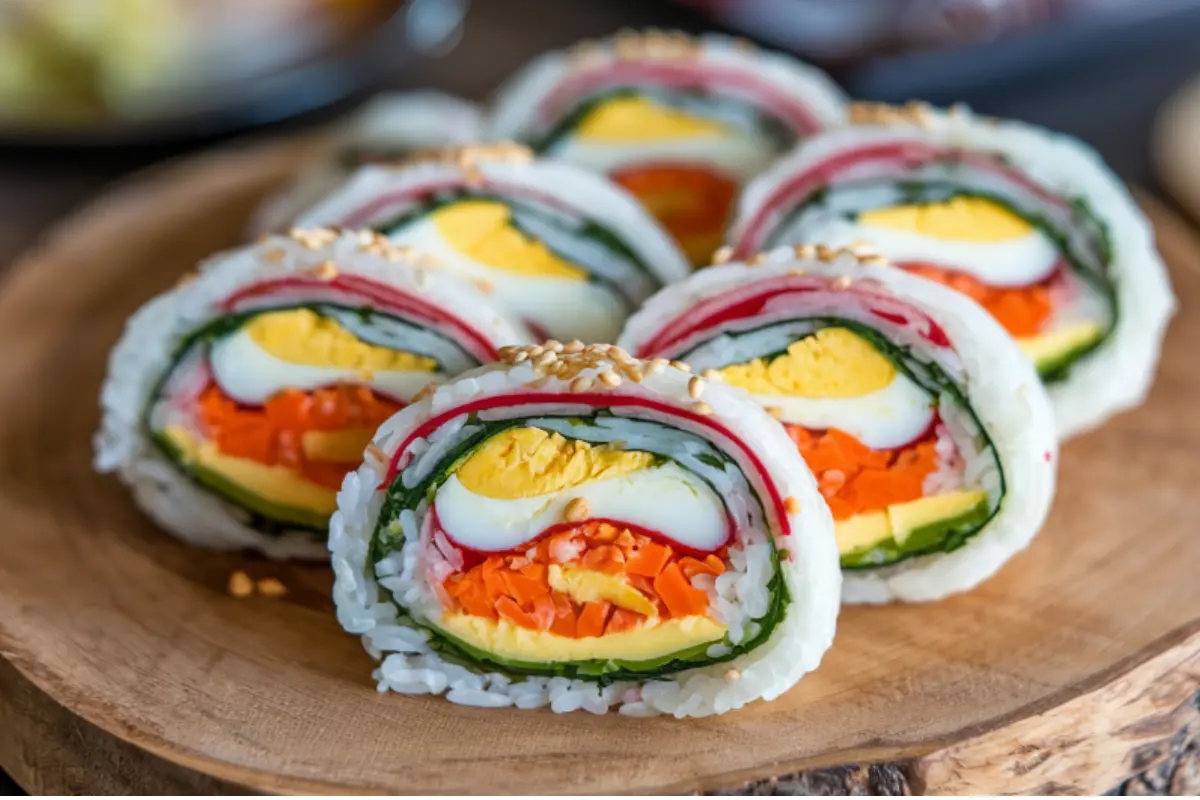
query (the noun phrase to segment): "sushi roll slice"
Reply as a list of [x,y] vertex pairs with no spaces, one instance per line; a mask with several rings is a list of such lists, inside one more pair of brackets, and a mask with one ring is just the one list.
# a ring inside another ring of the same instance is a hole
[[630,195],[604,179],[566,164],[534,159],[529,149],[508,142],[426,152],[399,168],[365,167],[346,185],[300,219],[300,226],[329,225],[376,229],[400,244],[415,246],[437,257],[447,267],[475,281],[479,287],[523,318],[540,337],[603,343],[616,338],[627,315],[658,288],[689,273],[686,261],[667,235]]
[[466,705],[603,712],[613,707],[628,715],[706,716],[779,695],[816,666],[833,639],[840,579],[830,517],[810,473],[784,431],[754,402],[724,386],[698,393],[693,375],[664,361],[641,362],[608,345],[548,344],[503,350],[501,362],[464,375],[403,410],[380,428],[362,468],[344,483],[329,531],[338,619],[381,664],[375,674],[381,690],[444,696]]
[[528,64],[501,89],[495,101],[489,136],[527,142],[542,154],[605,174],[632,191],[662,222],[697,266],[706,264],[723,237],[738,189],[799,139],[844,120],[845,95],[824,72],[782,54],[757,50],[748,41],[712,34],[698,38],[652,30],[644,33],[625,31],[606,41],[581,43],[573,51],[548,53]]
[[339,186],[359,167],[371,163],[388,163],[408,156],[416,150],[473,142],[482,137],[483,117],[479,108],[471,102],[435,91],[386,92],[376,96],[336,129],[322,161],[304,172],[290,187],[266,202],[256,214],[251,226],[251,234],[285,231],[297,217]]
[[169,531],[192,544],[221,549],[252,548],[274,557],[321,557],[341,480],[357,467],[376,428],[427,386],[495,359],[499,347],[528,339],[529,334],[471,286],[429,264],[428,258],[371,233],[307,229],[212,257],[193,280],[149,301],[130,320],[112,355],[101,397],[102,427],[96,438],[95,466],[102,472],[116,471],[148,514]]
[[1062,439],[1096,426],[1115,413],[1139,405],[1149,388],[1174,301],[1164,265],[1155,250],[1150,227],[1121,183],[1089,148],[1072,138],[1016,122],[979,118],[962,108],[943,112],[916,103],[902,108],[859,103],[851,109],[852,126],[810,138],[746,189],[730,239],[734,259],[780,245],[819,241],[840,247],[864,240],[899,267],[953,287],[982,305],[1019,342],[1048,386]]
[[619,342],[637,356],[682,359],[711,384],[733,385],[749,393],[780,423],[814,474],[833,515],[847,602],[924,601],[976,586],[1032,540],[1048,512],[1055,485],[1057,450],[1050,404],[1033,368],[1004,330],[979,306],[943,285],[884,266],[880,256],[803,246],[796,251],[786,247],[744,263],[708,268],[654,296],[631,321]]

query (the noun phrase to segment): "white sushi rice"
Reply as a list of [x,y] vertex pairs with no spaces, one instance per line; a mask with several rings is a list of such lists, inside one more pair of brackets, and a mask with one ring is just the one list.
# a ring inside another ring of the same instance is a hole
[[395,260],[364,250],[364,244],[376,241],[374,235],[349,232],[327,234],[328,242],[314,248],[307,237],[274,236],[249,246],[215,255],[200,265],[198,277],[150,300],[128,320],[122,337],[110,354],[107,377],[101,391],[102,422],[94,442],[94,467],[101,472],[116,472],[132,491],[137,502],[161,527],[192,544],[217,549],[252,548],[274,558],[324,558],[325,546],[308,531],[271,536],[249,527],[245,511],[192,482],[167,460],[145,434],[141,420],[156,385],[171,366],[178,347],[187,336],[224,313],[221,303],[240,289],[265,280],[318,273],[328,261],[336,265],[339,274],[361,276],[423,298],[469,324],[498,347],[527,341],[532,334],[491,306],[487,298],[470,285],[450,275],[410,259]]
[[286,230],[297,217],[339,186],[349,177],[350,172],[336,162],[337,154],[348,149],[367,149],[395,151],[463,144],[479,140],[482,136],[483,114],[477,105],[460,98],[434,91],[383,92],[370,100],[333,131],[330,151],[325,162],[314,165],[299,176],[295,182],[281,193],[269,199],[255,214],[250,228],[253,235]]
[[[843,91],[826,73],[787,55],[748,47],[746,42],[722,34],[710,33],[694,38],[700,49],[695,62],[701,72],[705,66],[718,67],[735,72],[747,80],[772,87],[801,101],[821,126],[836,125],[844,120],[846,99]],[[521,140],[539,131],[539,109],[549,94],[579,68],[599,69],[622,60],[618,37],[596,43],[589,49],[585,60],[577,60],[576,54],[566,51],[552,51],[538,57],[519,70],[497,93],[493,102],[493,112],[487,130],[489,137]]]
[[1049,385],[1059,437],[1064,440],[1092,429],[1114,415],[1142,404],[1152,384],[1163,338],[1176,306],[1165,265],[1156,251],[1152,228],[1121,181],[1092,148],[1075,138],[1021,122],[980,117],[961,107],[947,112],[927,108],[918,122],[897,121],[886,125],[862,124],[828,130],[803,142],[745,188],[728,241],[737,245],[743,241],[750,221],[759,216],[769,198],[793,177],[819,162],[851,150],[901,140],[1001,155],[1007,162],[1041,186],[1065,198],[1084,200],[1108,229],[1113,250],[1109,273],[1116,287],[1119,316],[1115,327],[1102,345],[1073,365],[1067,379]]
[[[919,309],[941,327],[951,343],[950,351],[929,346],[922,338],[902,330],[887,330],[888,338],[912,348],[922,358],[937,364],[959,385],[995,447],[1006,488],[999,510],[986,526],[955,551],[913,558],[880,568],[845,571],[842,600],[849,603],[882,603],[892,601],[929,601],[972,588],[995,573],[1012,556],[1027,546],[1042,526],[1054,495],[1058,455],[1050,402],[1031,364],[999,324],[974,302],[946,287],[889,267],[864,267],[853,253],[844,252],[830,260],[798,259],[791,248],[779,248],[758,265],[734,264],[701,270],[685,281],[663,289],[629,320],[619,345],[635,353],[659,331],[703,301],[799,270],[807,276],[851,281],[838,293],[850,298],[856,285],[883,290],[909,306]],[[987,454],[964,452],[959,451],[965,461],[964,480],[997,495],[999,478]],[[956,428],[975,427],[967,415],[944,414],[945,426],[958,443],[969,441],[965,429],[954,436]],[[862,322],[883,331],[889,326],[880,319],[849,314]],[[782,319],[799,317],[782,306],[773,313]],[[689,338],[698,340],[715,334],[711,329]],[[674,357],[677,353],[652,353],[647,355]]]
[[[428,644],[430,632],[408,621],[385,588],[398,595],[408,614],[434,622],[441,610],[434,591],[421,581],[424,552],[410,535],[401,550],[372,565],[368,555],[385,494],[379,485],[387,464],[370,460],[343,483],[328,542],[335,574],[334,597],[339,621],[348,632],[362,636],[366,651],[381,663],[375,674],[380,690],[414,694],[444,694],[451,702],[485,707],[550,708],[558,713],[583,709],[598,714],[614,709],[632,717],[668,713],[681,718],[721,713],[760,698],[773,699],[818,665],[834,634],[840,578],[831,516],[802,460],[781,428],[755,404],[736,393],[714,385],[703,395],[718,421],[749,446],[770,469],[769,479],[781,495],[796,498],[799,507],[789,517],[791,536],[776,538],[776,546],[791,554],[780,565],[792,600],[784,617],[764,644],[734,659],[642,683],[624,682],[600,688],[595,682],[559,677],[515,678],[447,663]],[[381,427],[374,442],[389,460],[409,433],[432,417],[481,397],[532,391],[569,392],[568,383],[551,376],[539,376],[527,362],[514,367],[496,365],[475,370],[438,388],[432,396],[401,411]],[[731,547],[731,569],[707,587],[718,614],[743,637],[754,634],[752,618],[766,610],[766,585],[771,576],[768,543],[745,530],[745,547]],[[689,410],[688,374],[670,367],[659,374],[612,389],[599,382],[590,390],[642,396]],[[429,469],[425,455],[462,432],[459,421],[414,444],[416,456],[404,471]],[[579,410],[577,404],[562,407],[542,405],[502,407],[491,414],[521,418]],[[638,409],[635,416],[699,434],[700,428],[673,414]],[[417,514],[408,513],[399,520],[406,532],[417,528]],[[730,505],[751,514],[743,491]],[[724,655],[723,645],[712,646],[709,656]],[[579,373],[594,378],[606,365]],[[770,510],[771,530],[779,530]]]

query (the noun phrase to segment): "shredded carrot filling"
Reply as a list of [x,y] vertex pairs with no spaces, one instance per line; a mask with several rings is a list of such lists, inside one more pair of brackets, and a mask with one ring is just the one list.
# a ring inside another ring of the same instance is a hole
[[306,432],[358,429],[374,430],[400,408],[400,404],[377,394],[367,387],[358,385],[340,385],[308,391],[288,389],[274,395],[261,407],[242,406],[225,396],[216,384],[209,384],[199,399],[198,412],[206,437],[215,442],[221,454],[253,460],[262,464],[288,466],[315,483],[334,489],[339,488],[346,473],[358,467],[358,461],[331,461],[312,458],[305,450],[303,437]]
[[447,577],[443,585],[453,604],[452,610],[490,619],[504,618],[519,626],[572,638],[586,638],[633,629],[642,624],[648,616],[605,600],[579,601],[550,586],[549,570],[552,565],[571,566],[622,577],[630,587],[653,604],[661,620],[704,614],[708,608],[707,593],[691,585],[691,579],[700,573],[719,577],[725,570],[723,555],[709,554],[702,559],[679,553],[669,545],[606,522],[588,521],[542,538],[533,548],[490,556],[467,570]]
[[946,285],[973,299],[984,308],[1014,337],[1026,337],[1036,335],[1042,331],[1053,310],[1053,306],[1050,298],[1049,284],[1055,279],[1054,275],[1039,284],[1018,288],[996,287],[990,286],[967,274],[926,264],[906,266],[907,271]]
[[703,168],[667,166],[631,167],[613,175],[614,180],[635,195],[680,245],[694,265],[707,265],[712,254],[722,243],[725,226],[739,186],[736,182]]
[[818,481],[819,489],[829,505],[835,520],[845,520],[858,514],[881,510],[890,505],[917,500],[924,496],[923,485],[925,478],[937,469],[936,437],[931,433],[918,441],[897,449],[872,450],[851,435],[839,430],[812,431],[796,425],[784,424],[785,428]]

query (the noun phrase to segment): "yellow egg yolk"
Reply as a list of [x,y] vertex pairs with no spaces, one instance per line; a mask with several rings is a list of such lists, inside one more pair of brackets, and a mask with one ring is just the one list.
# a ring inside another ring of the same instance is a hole
[[529,498],[560,491],[591,481],[613,478],[652,466],[657,458],[652,454],[639,451],[625,451],[611,445],[594,445],[576,440],[569,440],[559,434],[532,427],[523,427],[504,431],[486,442],[457,469],[456,475],[464,487],[475,494],[498,499]]
[[776,357],[768,363],[765,359],[757,358],[745,364],[728,366],[719,371],[722,380],[756,395],[777,395],[813,398],[846,398],[862,396],[887,387],[895,377],[895,366],[866,340],[849,330],[842,328],[825,328],[790,345],[785,354]]
[[304,365],[358,370],[368,375],[378,371],[435,372],[438,367],[437,362],[429,358],[363,342],[332,319],[319,315],[307,308],[269,312],[254,317],[245,327],[246,332],[264,351],[281,360]]
[[858,220],[872,226],[915,233],[937,239],[966,242],[998,242],[1019,239],[1034,231],[1029,222],[998,203],[984,198],[968,196],[957,196],[945,201],[896,206],[865,211],[858,214]]
[[542,242],[527,235],[511,225],[511,209],[503,203],[483,200],[471,200],[444,206],[433,213],[432,218],[438,232],[453,249],[465,256],[490,268],[518,275],[584,281],[589,276],[587,271],[557,255]]
[[591,141],[634,142],[696,138],[725,138],[733,134],[727,127],[717,122],[692,115],[681,110],[659,105],[647,98],[639,96],[619,96],[601,104],[590,112],[575,130],[575,137]]
[[624,575],[612,574],[584,568],[551,564],[548,569],[548,583],[551,588],[566,595],[579,603],[598,601],[608,601],[619,607],[650,617],[658,616],[657,607],[643,594],[630,585]]

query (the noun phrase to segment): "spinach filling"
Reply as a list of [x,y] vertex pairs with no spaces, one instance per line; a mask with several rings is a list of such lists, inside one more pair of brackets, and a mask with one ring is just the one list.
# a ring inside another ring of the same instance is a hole
[[[726,637],[648,660],[599,659],[569,662],[533,662],[505,659],[467,644],[431,623],[416,619],[393,593],[389,592],[401,624],[422,629],[429,633],[428,645],[446,662],[474,668],[482,667],[516,679],[533,676],[564,677],[597,682],[601,686],[622,681],[639,681],[668,676],[680,671],[731,660],[764,644],[785,616],[791,599],[779,568],[779,555],[770,536],[772,577],[766,587],[769,599],[766,613],[748,624],[757,626],[756,633],[735,645]],[[405,547],[406,538],[398,521],[403,511],[414,511],[422,501],[432,504],[438,489],[482,444],[511,427],[533,426],[562,433],[563,424],[580,433],[579,440],[588,441],[586,430],[616,416],[604,410],[586,417],[552,416],[486,421],[471,413],[466,422],[474,431],[438,462],[421,481],[407,489],[398,475],[388,488],[370,545],[367,563],[374,565]],[[731,458],[712,447],[697,458],[715,469],[737,469]],[[715,645],[724,645],[728,652],[712,657],[706,651]],[[661,459],[688,468],[669,455],[655,453]],[[693,472],[708,483],[720,497],[720,491],[702,475]],[[666,430],[672,429],[645,421],[640,422]],[[758,496],[750,489],[753,499],[762,507]]]
[[[509,224],[529,238],[540,241],[558,257],[587,271],[589,281],[606,287],[624,302],[630,310],[663,285],[660,279],[633,248],[621,237],[609,228],[594,220],[582,217],[572,218],[561,212],[539,207],[535,204],[492,193],[457,189],[435,193],[395,216],[372,224],[373,229],[390,237],[400,239],[408,226],[442,208],[466,201],[498,202],[511,210]],[[589,246],[576,248],[569,253],[567,243],[573,240],[585,242]],[[546,232],[552,232],[554,241],[547,239]]]
[[[1076,276],[1101,295],[1109,313],[1099,336],[1074,346],[1038,363],[1038,372],[1044,383],[1049,384],[1065,380],[1070,376],[1072,366],[1106,342],[1117,325],[1119,310],[1116,285],[1109,269],[1112,262],[1111,234],[1107,226],[1082,198],[1071,198],[1070,202],[1079,230],[1083,232],[1087,248],[1062,231],[1049,216],[1034,209],[1023,207],[1011,199],[994,192],[972,189],[946,181],[900,181],[895,184],[902,205],[946,201],[958,197],[979,198],[1003,207],[1039,230],[1050,239]],[[807,211],[826,205],[839,191],[857,188],[854,184],[819,187],[785,216],[768,240],[770,245],[780,244],[779,236],[794,226]],[[861,208],[846,216],[851,217],[868,209]]]
[[[1005,480],[994,444],[958,385],[937,365],[920,359],[912,347],[896,344],[875,329],[854,320],[836,317],[814,317],[801,319],[777,321],[756,328],[723,335],[733,338],[752,334],[795,322],[811,325],[812,329],[804,338],[824,328],[835,327],[846,328],[867,341],[903,374],[935,398],[946,396],[956,406],[967,414],[979,432],[977,444],[994,459],[999,481],[997,496],[986,508],[978,508],[915,531],[900,545],[893,539],[881,542],[868,549],[841,555],[842,569],[854,570],[879,568],[920,556],[951,552],[962,547],[973,536],[983,529],[1000,510],[1006,491]],[[676,357],[687,362],[696,351],[708,344],[712,339],[699,343]],[[786,348],[757,356],[768,361],[786,354]],[[712,364],[695,362],[696,369],[721,368],[730,364]]]
[[[183,338],[174,351],[164,372],[149,395],[141,416],[143,434],[169,462],[198,487],[243,510],[247,516],[244,524],[267,536],[281,536],[291,531],[306,532],[319,539],[327,532],[328,519],[305,509],[288,507],[274,503],[208,470],[188,465],[180,449],[160,431],[155,429],[151,419],[154,408],[167,398],[167,390],[171,377],[189,357],[196,355],[206,359],[213,344],[240,329],[253,318],[265,313],[306,309],[324,317],[334,314],[351,315],[365,328],[382,321],[405,324],[396,318],[379,312],[368,306],[348,306],[330,303],[297,303],[243,311],[214,319]],[[451,338],[433,329],[421,329],[422,334],[438,345],[419,353],[437,361],[440,369],[447,354],[456,359],[476,360]],[[382,346],[390,346],[384,341],[372,341],[370,335],[359,335],[363,341]]]

